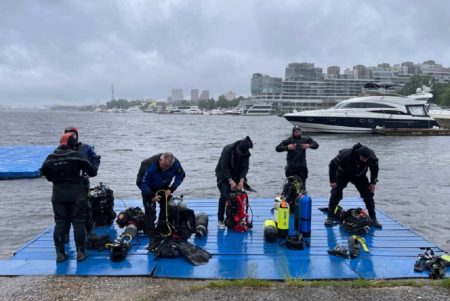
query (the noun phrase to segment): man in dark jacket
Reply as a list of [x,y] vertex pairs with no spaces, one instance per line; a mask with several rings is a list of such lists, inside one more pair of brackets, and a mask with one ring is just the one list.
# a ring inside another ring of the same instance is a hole
[[[377,228],[382,228],[382,225],[377,221],[375,209],[374,194],[379,170],[378,159],[373,151],[369,148],[357,142],[352,148],[340,150],[338,155],[329,163],[329,175],[330,185],[332,189],[328,209],[328,217],[325,223],[326,227],[333,224],[333,214],[340,201],[343,197],[343,190],[349,182],[355,185],[365,203],[367,210],[372,221],[372,225]],[[370,183],[366,174],[368,169],[370,169]]]
[[67,224],[72,223],[74,230],[75,241],[77,252],[77,260],[81,261],[87,258],[86,245],[86,230],[85,226],[86,220],[86,195],[81,174],[84,173],[92,177],[97,175],[97,169],[93,166],[78,152],[73,149],[75,145],[75,139],[71,134],[67,133],[62,136],[60,140],[60,146],[51,154],[46,158],[41,169],[42,174],[53,183],[52,203],[54,213],[55,225],[53,237],[57,256],[55,261],[60,262],[67,260],[67,255],[64,248],[65,236]]
[[285,173],[286,177],[297,176],[301,179],[302,183],[302,190],[306,190],[306,180],[308,177],[308,171],[306,159],[306,149],[316,149],[319,147],[318,143],[309,137],[302,137],[302,129],[298,126],[294,126],[292,130],[292,136],[285,140],[284,140],[276,147],[276,151],[279,152],[287,151],[287,157],[286,155],[287,164],[285,168]]
[[242,190],[247,181],[246,177],[249,167],[249,162],[250,154],[249,149],[254,147],[249,135],[245,138],[225,146],[222,151],[220,158],[216,167],[215,172],[217,179],[217,183],[220,193],[218,208],[218,228],[222,230],[226,229],[224,222],[225,204],[231,191],[238,190]]
[[145,214],[145,231],[150,237],[154,234],[156,215],[156,202],[159,202],[160,206],[159,222],[164,222],[166,218],[166,201],[169,197],[178,187],[184,179],[185,173],[179,161],[174,156],[171,152],[164,153],[160,153],[142,161],[136,180],[136,185],[140,188],[142,195]]
[[[74,127],[67,127],[64,131],[64,133],[70,133],[75,139],[75,143],[74,150],[78,151],[86,159],[98,170],[100,163],[101,156],[97,155],[94,150],[95,146],[83,143],[79,140],[79,136],[78,129]],[[94,227],[92,211],[92,205],[90,201],[90,184],[89,177],[85,172],[83,175],[83,182],[87,196],[87,208],[86,229],[89,236],[94,236],[93,229]],[[69,240],[70,223],[66,230],[66,239],[65,237],[66,244]]]

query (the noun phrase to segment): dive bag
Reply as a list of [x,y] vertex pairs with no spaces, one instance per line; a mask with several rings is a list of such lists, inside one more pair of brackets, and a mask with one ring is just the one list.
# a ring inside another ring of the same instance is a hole
[[124,211],[123,211],[118,214],[116,222],[120,228],[124,228],[126,226],[130,224],[134,224],[138,230],[143,230],[144,228],[144,214],[141,208],[137,207],[133,208],[129,208]]
[[236,231],[237,232],[245,232],[253,227],[252,221],[249,221],[249,216],[248,211],[250,207],[249,205],[248,196],[244,191],[238,191],[230,193],[229,198],[226,202],[225,207],[226,216],[224,222],[227,227]]
[[114,197],[113,190],[109,187],[100,182],[98,186],[90,189],[90,200],[92,208],[92,214],[93,222],[96,227],[102,227],[106,226],[111,225],[116,217],[116,214],[114,210]]
[[341,217],[341,223],[343,227],[348,233],[352,234],[356,234],[360,235],[368,233],[371,225],[371,219],[363,209],[359,208],[353,208],[344,212]]

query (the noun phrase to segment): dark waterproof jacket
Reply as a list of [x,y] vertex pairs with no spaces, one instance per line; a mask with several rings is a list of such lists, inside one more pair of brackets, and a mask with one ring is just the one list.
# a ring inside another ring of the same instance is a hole
[[340,150],[338,155],[330,162],[329,167],[329,175],[330,183],[336,182],[336,179],[341,176],[352,178],[358,177],[366,174],[367,170],[370,169],[370,183],[374,185],[377,181],[379,168],[378,163],[378,159],[373,151],[369,150],[371,154],[367,162],[361,162],[359,158],[359,154],[353,148],[349,148]]
[[149,158],[142,161],[137,175],[136,181],[136,185],[141,189],[142,185],[141,186],[145,173],[145,172],[150,165],[151,164],[154,162],[158,162],[160,157],[163,154],[161,153],[158,154],[153,156]]
[[[307,168],[306,155],[306,150],[302,149],[300,145],[303,144],[309,144],[311,149],[317,149],[320,145],[310,137],[304,137],[300,136],[298,139],[292,136],[285,140],[284,140],[275,148],[277,152],[287,151],[287,157],[286,155],[287,163],[288,167],[301,168]],[[288,144],[296,144],[297,146],[295,150],[288,150]]]
[[145,171],[141,184],[137,186],[139,186],[143,194],[149,197],[152,197],[156,194],[157,190],[164,189],[170,189],[173,193],[182,182],[185,176],[185,173],[179,161],[175,158],[172,166],[166,171],[161,170],[159,166],[159,157],[154,156],[148,160],[154,159],[148,166]]
[[85,190],[83,184],[83,178],[81,175],[84,173],[92,177],[97,176],[97,169],[78,151],[70,149],[66,146],[59,146],[54,152],[47,157],[42,166],[41,172],[47,179],[49,181],[53,182],[53,190],[52,201],[61,202],[68,202],[80,200],[85,198]]
[[233,179],[237,183],[242,177],[246,182],[246,176],[248,172],[249,167],[249,163],[250,153],[242,155],[238,155],[237,151],[237,147],[241,141],[240,140],[225,146],[222,151],[220,158],[216,167],[215,172],[217,179],[217,183],[219,183],[226,179],[227,180]]
[[100,162],[101,156],[97,155],[94,150],[96,146],[93,146],[79,142],[75,146],[75,150],[79,151],[97,170],[100,166]]

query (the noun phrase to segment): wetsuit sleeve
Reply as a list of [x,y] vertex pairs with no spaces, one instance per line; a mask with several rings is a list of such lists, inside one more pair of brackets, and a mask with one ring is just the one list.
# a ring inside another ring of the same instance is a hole
[[314,140],[312,138],[308,138],[307,143],[308,144],[309,144],[311,149],[315,149],[319,148],[319,144]]
[[241,169],[239,172],[239,178],[242,179],[246,179],[246,176],[248,172],[249,168],[249,160],[250,156],[246,156],[248,157],[243,158],[242,162]]
[[177,189],[180,184],[181,186],[181,184],[185,177],[185,173],[179,161],[177,160],[176,159],[173,167],[174,169],[175,179],[173,183],[169,188],[170,189],[172,193]]
[[142,161],[137,175],[136,181],[136,185],[141,189],[141,185],[143,180],[147,165],[145,161]]
[[84,144],[86,148],[86,154],[89,161],[96,169],[98,169],[100,165],[100,162],[101,156],[97,155],[94,150],[95,147],[87,144]]
[[80,158],[82,163],[81,164],[82,171],[86,173],[87,175],[91,177],[95,177],[97,174],[97,168],[94,166],[87,160],[83,158]]
[[41,174],[46,177],[46,178],[48,181],[52,181],[52,176],[48,167],[48,162],[50,158],[51,155],[48,155],[41,168]]
[[377,181],[379,169],[378,160],[378,159],[374,154],[373,157],[372,156],[369,163],[370,175],[370,183],[372,184],[376,184],[378,180]]
[[225,147],[222,152],[220,159],[220,165],[224,176],[227,180],[232,178],[231,171],[231,151],[228,150],[227,147]]
[[289,140],[284,140],[277,146],[276,146],[275,150],[278,152],[288,151]]
[[335,158],[330,161],[329,166],[329,179],[330,183],[332,183],[336,182],[336,172],[339,165],[341,161],[341,159],[340,155],[337,155]]
[[153,164],[146,169],[142,180],[140,188],[142,192],[143,193],[149,196],[155,195],[153,194],[155,193],[151,190],[150,185],[150,178],[153,171]]

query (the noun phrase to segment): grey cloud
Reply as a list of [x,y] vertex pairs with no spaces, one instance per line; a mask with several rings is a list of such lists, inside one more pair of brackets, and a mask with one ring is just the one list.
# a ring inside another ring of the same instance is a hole
[[291,62],[315,62],[317,66],[341,65],[342,69],[358,64],[373,65],[383,62],[394,64],[406,61],[421,62],[431,58],[446,66],[450,66],[450,55],[447,38],[450,34],[450,20],[446,15],[450,7],[447,1],[405,1],[360,1],[356,0],[302,1],[74,1],[4,1],[0,3],[0,104],[33,105],[60,103],[87,104],[105,102],[110,98],[110,83],[114,83],[117,97],[166,99],[172,88],[183,88],[187,96],[190,88],[209,89],[214,97],[230,89],[236,91],[238,95],[249,95],[251,73],[258,72],[283,77],[286,65]]

